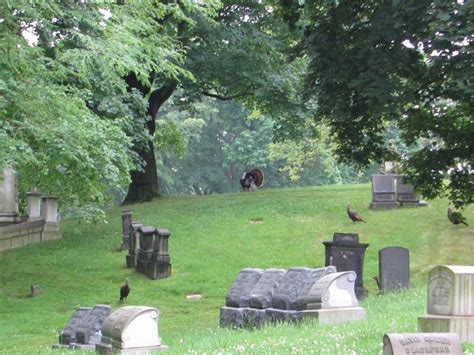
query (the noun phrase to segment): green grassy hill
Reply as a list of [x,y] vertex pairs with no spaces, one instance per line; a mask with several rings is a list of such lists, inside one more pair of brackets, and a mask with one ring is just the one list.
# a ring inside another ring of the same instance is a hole
[[[447,200],[429,201],[429,207],[386,211],[372,211],[368,209],[370,198],[370,184],[275,190],[210,196],[164,197],[148,203],[129,206],[133,213],[133,219],[152,226],[168,229],[172,232],[169,243],[173,277],[161,280],[152,280],[125,267],[125,253],[118,250],[121,240],[121,208],[108,211],[108,224],[89,225],[73,220],[62,222],[63,239],[0,253],[0,351],[7,353],[49,352],[60,331],[78,306],[92,306],[99,303],[110,304],[115,309],[121,306],[118,302],[119,288],[128,276],[132,290],[127,304],[152,306],[160,309],[160,335],[172,353],[194,352],[199,353],[286,353],[291,352],[340,354],[381,352],[382,335],[387,332],[416,332],[417,317],[426,313],[426,278],[428,270],[438,264],[456,264],[473,265],[474,227],[453,226],[446,217]],[[219,328],[219,307],[224,305],[226,292],[241,269],[246,267],[265,268],[273,267],[286,268],[297,266],[316,267],[324,265],[324,240],[331,240],[334,232],[359,233],[361,243],[369,243],[364,267],[365,285],[369,290],[369,298],[361,304],[367,311],[367,320],[357,324],[344,324],[336,327],[313,325],[267,327],[258,331],[233,331]],[[378,250],[388,246],[402,246],[410,249],[411,290],[396,295],[378,296],[372,277],[378,274]],[[351,204],[369,223],[353,224],[346,214],[346,204]],[[41,296],[34,298],[27,297],[31,284],[41,285]],[[186,295],[195,293],[203,294],[202,300],[188,301]],[[474,225],[474,211],[471,207],[464,215]],[[474,344],[465,344],[468,353],[474,351]],[[263,223],[250,223],[255,218],[263,219]]]

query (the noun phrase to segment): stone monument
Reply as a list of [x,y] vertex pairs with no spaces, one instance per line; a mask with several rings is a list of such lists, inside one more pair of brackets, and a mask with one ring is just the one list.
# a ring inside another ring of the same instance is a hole
[[409,250],[402,247],[389,247],[379,250],[378,254],[379,258],[379,282],[380,292],[383,294],[389,292],[409,288],[409,282],[410,273],[409,264]]
[[420,196],[415,193],[413,186],[407,183],[404,183],[404,177],[397,175],[395,176],[396,184],[396,189],[397,201],[401,207],[420,207]]
[[418,318],[418,330],[421,332],[438,332],[457,333],[462,341],[474,342],[474,266],[441,265],[435,267],[429,272],[428,281],[428,298],[427,315]]
[[369,244],[365,243],[359,243],[359,237],[357,234],[343,233],[334,233],[332,241],[323,241],[325,248],[325,265],[327,266],[334,265],[339,272],[344,271],[355,271],[357,276],[355,284],[355,292],[358,299],[367,297],[368,291],[363,285],[363,270],[365,251]]
[[390,209],[399,207],[396,201],[396,197],[395,182],[394,175],[374,175],[371,177],[372,185],[372,201],[370,205],[370,208],[375,210],[380,209]]
[[5,168],[2,173],[2,175],[0,178],[0,226],[7,225],[20,222],[20,216],[18,206],[17,194],[16,181],[16,171],[10,168]]
[[126,210],[122,211],[122,241],[121,246],[122,250],[126,250],[129,249],[130,245],[130,236],[132,225],[132,212],[129,210]]
[[166,351],[168,347],[162,344],[160,339],[158,330],[159,318],[159,313],[158,309],[144,306],[125,306],[112,313],[104,322],[101,329],[102,334],[100,343],[96,344],[96,353],[101,354],[147,354],[159,351]]
[[138,222],[132,222],[131,224],[129,242],[129,252],[126,258],[126,268],[135,268],[137,264],[137,259],[139,251],[139,236],[140,238],[139,228],[143,227],[143,223],[136,221]]

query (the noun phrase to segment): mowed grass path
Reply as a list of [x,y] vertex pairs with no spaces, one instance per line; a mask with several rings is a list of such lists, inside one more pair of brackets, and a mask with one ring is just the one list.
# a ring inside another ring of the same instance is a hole
[[[58,335],[77,307],[104,303],[118,309],[119,288],[128,276],[132,290],[127,304],[152,306],[160,309],[160,335],[172,353],[194,352],[199,353],[298,353],[376,353],[381,351],[382,336],[386,332],[416,332],[417,317],[426,313],[426,273],[437,264],[474,265],[474,227],[453,226],[446,217],[447,200],[429,201],[429,207],[386,211],[372,211],[368,209],[370,198],[370,184],[274,190],[209,196],[163,197],[151,202],[129,206],[133,213],[133,220],[171,231],[169,246],[174,276],[161,280],[151,280],[133,270],[125,268],[125,253],[118,250],[121,240],[121,207],[108,211],[108,224],[89,225],[72,220],[62,222],[63,239],[0,253],[0,351],[7,353],[21,353],[50,352],[52,344],[57,342]],[[324,240],[331,240],[334,232],[358,233],[362,242],[369,243],[364,266],[365,285],[369,290],[369,298],[361,304],[367,309],[367,320],[358,324],[344,324],[336,327],[314,325],[268,327],[258,331],[232,331],[218,328],[220,306],[224,305],[226,293],[241,268],[287,268],[296,266],[319,267],[324,265]],[[378,274],[378,250],[388,246],[402,246],[410,249],[411,290],[397,295],[378,297],[372,277]],[[351,204],[369,223],[353,224],[346,215],[346,204]],[[31,284],[41,285],[41,296],[34,298],[27,297]],[[188,301],[186,294],[203,294],[202,301]],[[474,211],[471,207],[464,215],[474,225]],[[474,351],[474,344],[465,344],[468,353]],[[263,223],[253,224],[250,219],[263,219]]]

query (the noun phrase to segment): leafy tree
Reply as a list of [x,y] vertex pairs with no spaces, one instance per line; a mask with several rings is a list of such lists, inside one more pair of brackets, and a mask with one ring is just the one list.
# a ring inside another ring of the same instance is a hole
[[[405,172],[420,193],[430,198],[446,193],[457,207],[472,203],[474,198],[474,177],[473,172],[474,150],[474,124],[473,120],[474,94],[472,79],[474,75],[473,59],[474,5],[472,1],[397,0],[355,1],[346,2],[311,0],[301,1],[281,0],[285,15],[294,31],[301,34],[302,42],[294,49],[309,59],[306,78],[307,93],[317,100],[316,118],[327,120],[336,144],[336,151],[342,161],[349,161],[364,165],[381,159],[388,154],[387,143],[384,139],[385,124],[390,121],[400,130],[403,143],[414,147],[414,151],[402,157]],[[446,176],[450,179],[448,184],[443,183]]]

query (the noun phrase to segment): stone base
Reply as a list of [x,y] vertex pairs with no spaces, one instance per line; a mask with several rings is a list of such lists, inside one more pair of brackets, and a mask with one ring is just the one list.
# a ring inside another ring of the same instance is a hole
[[4,212],[0,213],[0,226],[4,226],[12,224],[21,222],[21,218],[19,214],[20,213],[12,212]]
[[272,308],[269,308],[265,310],[267,320],[270,323],[298,323],[303,319],[302,315],[302,311],[290,310],[284,310]]
[[129,268],[134,268],[138,265],[137,264],[136,256],[132,255],[126,255],[126,267]]
[[76,349],[87,350],[94,350],[96,346],[95,344],[84,344],[72,342],[73,343],[67,344],[54,344],[52,348],[55,349],[67,349],[72,350]]
[[349,322],[360,321],[365,318],[365,312],[364,308],[360,307],[349,307],[345,308],[323,309],[313,310],[309,310],[301,311],[302,318],[307,319],[315,319],[318,323],[327,324],[336,324],[344,322]]
[[266,324],[267,320],[265,309],[248,308],[244,308],[243,317],[243,323],[245,328],[260,328]]
[[124,348],[126,349],[112,347],[112,345],[108,344],[101,343],[95,345],[96,354],[110,355],[113,354],[148,355],[155,352],[164,351],[168,351],[168,346],[164,345],[146,347]]
[[420,207],[420,206],[419,202],[400,202],[400,207],[405,208],[416,208]]
[[439,333],[455,333],[459,335],[461,341],[474,342],[474,316],[446,316],[428,314],[422,317],[418,317],[418,331],[426,333],[434,332]]
[[46,222],[44,225],[42,235],[42,241],[56,240],[62,238],[62,235],[59,228],[59,223],[53,222]]
[[379,210],[394,209],[398,207],[398,205],[397,203],[392,201],[388,202],[383,202],[379,201],[381,202],[371,202],[370,205],[370,209],[375,210]]
[[123,239],[121,245],[121,249],[124,250],[129,250],[130,248],[130,237],[128,236],[123,236]]
[[149,263],[147,272],[146,273],[149,277],[153,279],[170,277],[171,275],[171,263],[153,262],[153,261]]
[[243,328],[244,324],[244,308],[237,308],[224,306],[220,308],[220,326],[222,327]]
[[428,202],[423,200],[422,199],[419,203],[419,207],[428,207]]

